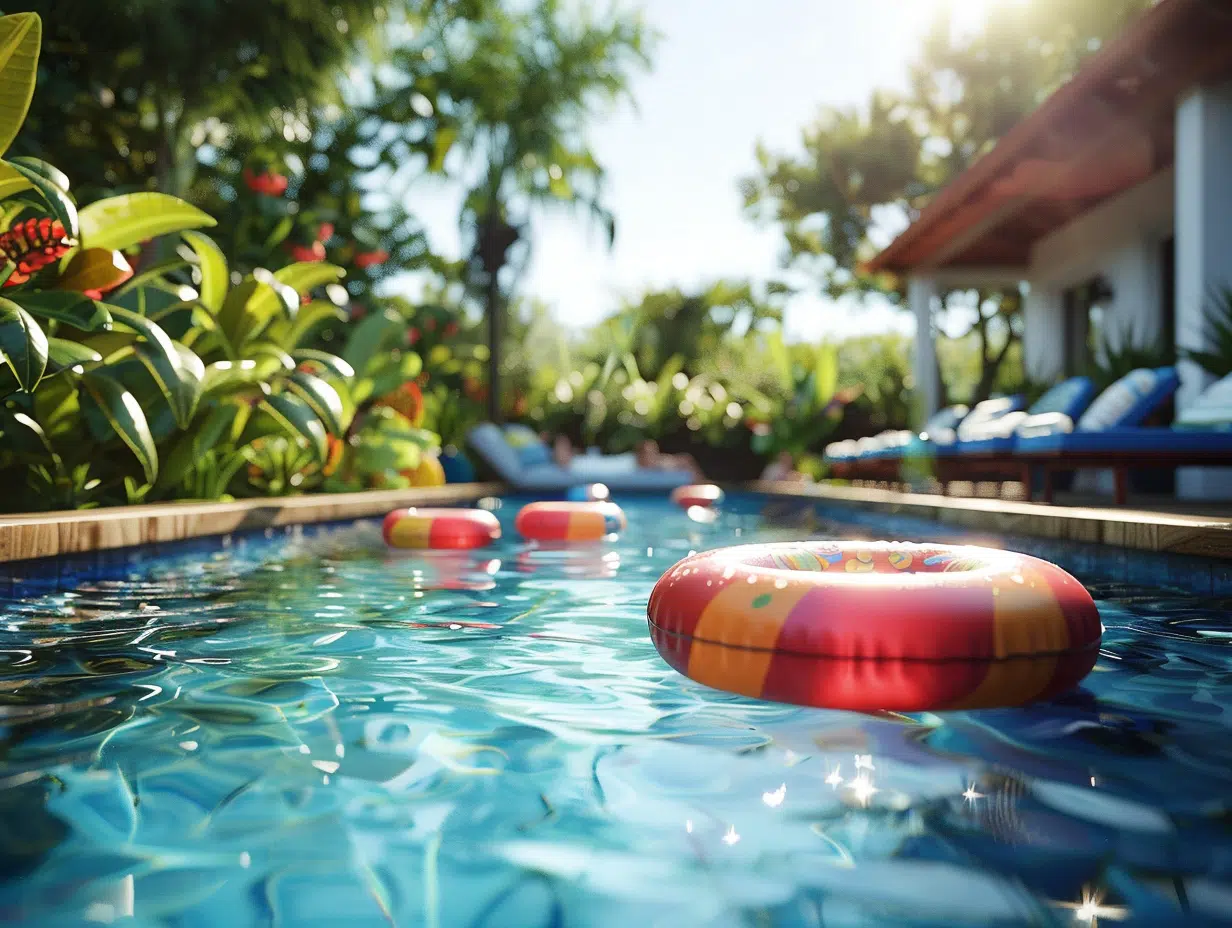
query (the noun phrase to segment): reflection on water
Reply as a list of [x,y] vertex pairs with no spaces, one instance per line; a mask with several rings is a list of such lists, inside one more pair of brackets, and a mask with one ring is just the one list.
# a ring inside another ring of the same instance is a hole
[[0,920],[17,924],[545,926],[753,926],[1205,924],[1232,910],[1232,655],[1226,605],[1117,583],[1092,583],[1107,630],[1102,660],[1081,691],[1030,710],[862,715],[761,703],[699,687],[663,665],[645,633],[645,601],[657,576],[692,549],[838,532],[837,527],[789,507],[766,524],[753,500],[734,498],[711,524],[663,503],[627,503],[630,529],[618,543],[554,548],[519,544],[510,527],[516,505],[499,506],[506,540],[483,553],[387,552],[374,525],[226,545],[208,554],[152,561],[125,580],[76,580],[57,591],[2,603],[0,650]]

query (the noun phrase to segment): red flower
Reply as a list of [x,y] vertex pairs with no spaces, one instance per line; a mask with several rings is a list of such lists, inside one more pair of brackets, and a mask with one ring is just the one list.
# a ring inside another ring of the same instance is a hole
[[320,262],[325,260],[326,254],[324,245],[319,241],[315,241],[310,246],[292,245],[287,245],[287,250],[297,262]]
[[336,229],[332,223],[324,223],[319,227],[317,240],[322,243],[329,241],[333,237]]
[[0,253],[16,265],[16,269],[6,282],[4,286],[14,286],[25,282],[39,270],[57,260],[76,244],[76,240],[67,236],[61,223],[45,217],[41,219],[30,219],[15,225],[0,236]]
[[254,174],[248,167],[243,170],[243,179],[249,189],[261,195],[277,197],[285,194],[288,184],[288,178],[283,175],[264,171],[260,174]]
[[350,320],[357,321],[363,318],[366,314],[366,309],[364,306],[357,304],[352,304],[350,311]]
[[88,298],[94,300],[101,300],[103,295],[102,291],[98,289],[90,289],[82,291],[82,294]]
[[386,250],[377,250],[357,253],[353,259],[356,266],[362,269],[383,264],[388,260],[390,256]]
[[407,329],[406,342],[409,345],[413,346],[420,339],[420,332],[416,327],[412,326]]
[[454,335],[458,332],[459,328],[457,322],[451,321],[444,327],[443,333],[445,337],[450,337]]
[[406,381],[398,388],[377,401],[376,406],[389,406],[410,420],[413,425],[417,426],[422,423],[424,411],[422,393],[416,381]]

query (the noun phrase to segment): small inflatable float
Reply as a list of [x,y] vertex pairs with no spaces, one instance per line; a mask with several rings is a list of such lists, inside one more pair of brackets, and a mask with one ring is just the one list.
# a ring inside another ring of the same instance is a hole
[[528,504],[519,511],[515,521],[516,530],[525,538],[538,541],[561,542],[594,541],[622,531],[626,528],[626,519],[620,507],[610,502],[543,501]]
[[716,505],[722,501],[724,494],[718,486],[710,484],[698,484],[679,487],[673,490],[670,495],[671,501],[682,508],[701,507],[706,508]]
[[648,604],[649,631],[658,651],[673,668],[703,684],[743,695],[794,704],[838,709],[916,711],[1011,706],[1051,697],[1076,685],[1096,664],[1102,628],[1095,604],[1083,585],[1056,565],[1028,556],[991,549],[890,543],[816,543],[745,546],[695,554],[679,562],[656,582]]
[[390,547],[422,549],[472,549],[488,545],[501,537],[500,523],[490,511],[476,509],[408,508],[391,511],[383,521],[383,537]]

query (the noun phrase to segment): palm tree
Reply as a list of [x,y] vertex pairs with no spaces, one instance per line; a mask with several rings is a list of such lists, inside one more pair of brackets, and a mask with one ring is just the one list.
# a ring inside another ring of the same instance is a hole
[[446,63],[439,73],[439,99],[447,98],[453,105],[468,192],[459,219],[467,239],[466,276],[468,286],[483,304],[487,320],[489,347],[489,413],[494,422],[501,420],[500,379],[502,325],[508,293],[528,258],[527,224],[533,208],[553,204],[582,208],[606,228],[610,246],[615,234],[614,220],[601,201],[603,170],[586,143],[585,126],[598,108],[627,94],[632,69],[650,64],[647,55],[649,36],[639,17],[614,13],[602,19],[558,0],[538,0],[530,9],[498,9],[487,19],[474,23],[466,40],[442,35]]

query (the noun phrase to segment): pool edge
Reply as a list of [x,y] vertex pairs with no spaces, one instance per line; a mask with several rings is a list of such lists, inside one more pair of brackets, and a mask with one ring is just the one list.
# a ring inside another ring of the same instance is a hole
[[403,490],[382,490],[223,502],[186,502],[140,505],[80,511],[73,510],[0,516],[0,564],[179,541],[284,526],[382,516],[400,506],[458,503],[501,494],[507,489],[501,483],[469,483]]

